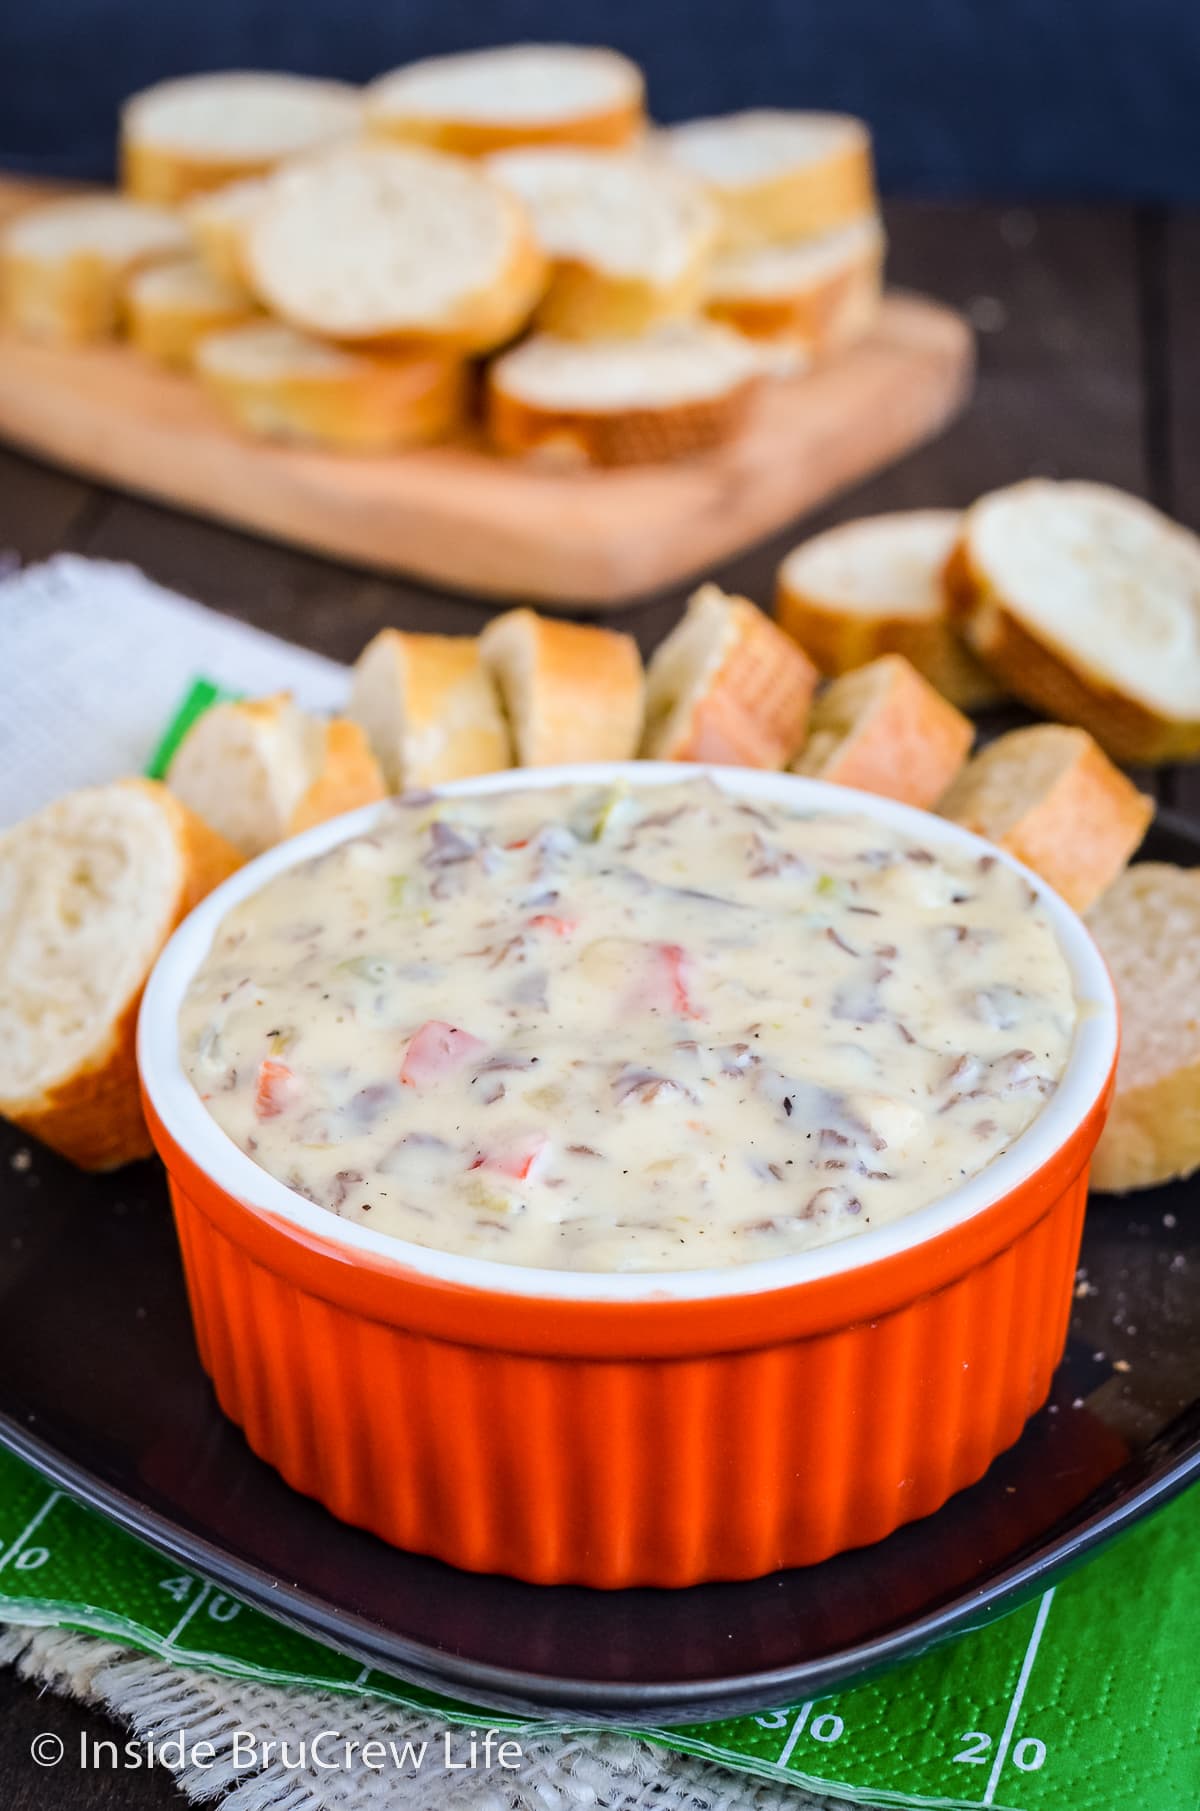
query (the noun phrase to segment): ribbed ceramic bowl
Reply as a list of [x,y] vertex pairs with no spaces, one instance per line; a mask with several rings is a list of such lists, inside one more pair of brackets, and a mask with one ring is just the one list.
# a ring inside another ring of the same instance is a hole
[[[181,1000],[225,912],[281,872],[374,825],[385,805],[316,828],[248,865],[210,896],[175,933],[148,983],[139,1026],[139,1060],[149,1126],[167,1168],[201,1357],[224,1410],[293,1486],[396,1545],[468,1567],[548,1583],[675,1586],[760,1575],[879,1539],[978,1478],[1044,1400],[1065,1341],[1091,1156],[1108,1104],[1117,1050],[1117,1007],[1104,963],[1077,917],[1032,876],[1073,972],[1082,1013],[1065,1076],[1037,1120],[996,1162],[945,1197],[901,1220],[813,1251],[742,1267],[624,1275],[531,1270],[429,1250],[345,1221],[306,1201],[257,1167],[213,1122],[180,1067],[176,1021]],[[893,803],[791,776],[719,769],[712,776],[732,792],[818,810],[863,812],[936,848],[979,855],[987,845],[942,821]],[[470,795],[577,780],[650,785],[697,770],[644,763],[502,774],[444,789]]]

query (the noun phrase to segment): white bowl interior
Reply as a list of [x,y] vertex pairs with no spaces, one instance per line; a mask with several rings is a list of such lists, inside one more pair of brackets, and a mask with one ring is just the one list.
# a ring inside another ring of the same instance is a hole
[[[320,825],[249,862],[203,901],[177,929],[154,968],[145,992],[138,1026],[138,1059],[145,1089],[167,1132],[217,1184],[251,1211],[263,1212],[342,1246],[439,1280],[520,1296],[587,1301],[695,1300],[758,1293],[843,1274],[930,1240],[983,1210],[1041,1167],[1085,1117],[1105,1084],[1117,1045],[1117,1009],[1112,983],[1099,951],[1075,913],[1033,873],[1001,852],[1001,858],[1033,885],[1061,943],[1075,986],[1080,1013],[1067,1069],[1042,1112],[1006,1152],[948,1194],[902,1218],[815,1249],[746,1265],[668,1272],[611,1273],[537,1269],[442,1252],[369,1229],[307,1201],[255,1164],[210,1117],[181,1065],[177,1024],[181,1001],[225,914],[276,875],[374,826],[394,806],[384,801]],[[789,774],[638,761],[507,771],[438,788],[439,797],[470,796],[573,782],[648,786],[705,774],[732,794],[782,802],[802,810],[861,813],[949,854],[997,854],[992,845],[944,820],[889,800]]]

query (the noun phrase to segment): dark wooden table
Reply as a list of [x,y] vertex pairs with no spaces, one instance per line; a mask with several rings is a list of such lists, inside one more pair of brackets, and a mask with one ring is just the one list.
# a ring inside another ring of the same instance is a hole
[[[1125,209],[961,207],[897,204],[888,208],[892,280],[942,297],[966,311],[978,331],[980,368],[976,397],[968,413],[944,437],[845,497],[804,527],[805,533],[854,515],[905,507],[966,504],[983,491],[1030,475],[1093,478],[1139,493],[1196,529],[1200,521],[1200,218]],[[281,635],[349,661],[381,626],[474,632],[489,614],[478,602],[343,568],[78,481],[0,448],[0,545],[31,561],[63,549],[135,563],[163,583]],[[102,1719],[0,1673],[0,1804],[8,1811],[120,1806],[136,1811],[185,1801],[161,1774],[81,1775],[70,1763],[43,1773],[29,1759],[29,1741],[40,1730],[56,1731],[76,1753],[81,1728],[103,1735]],[[770,599],[776,565],[797,532],[758,546],[712,575],[761,603]],[[680,613],[684,594],[676,591],[628,608],[605,620],[632,631],[647,652]],[[1199,766],[1141,778],[1165,803],[1200,817]]]

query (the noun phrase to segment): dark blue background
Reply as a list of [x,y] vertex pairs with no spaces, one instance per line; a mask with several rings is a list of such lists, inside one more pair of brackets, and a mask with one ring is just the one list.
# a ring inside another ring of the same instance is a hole
[[121,95],[162,77],[203,68],[258,65],[363,79],[416,55],[528,37],[612,43],[638,59],[648,72],[653,110],[666,120],[758,103],[844,108],[865,115],[875,126],[883,186],[898,194],[1123,197],[1171,202],[1200,198],[1200,0],[784,0],[690,0],[316,0],[0,0],[0,164],[62,175],[103,175],[111,166],[114,116]]

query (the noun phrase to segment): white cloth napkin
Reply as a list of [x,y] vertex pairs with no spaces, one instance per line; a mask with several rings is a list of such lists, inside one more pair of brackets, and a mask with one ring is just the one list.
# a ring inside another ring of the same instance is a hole
[[254,694],[290,689],[305,708],[330,711],[344,706],[348,685],[347,669],[330,660],[235,621],[157,586],[132,567],[61,554],[45,564],[29,567],[0,582],[0,828],[75,788],[143,770],[175,709],[195,677],[206,677],[224,688]]

